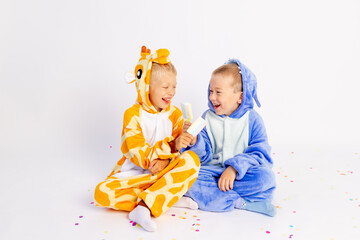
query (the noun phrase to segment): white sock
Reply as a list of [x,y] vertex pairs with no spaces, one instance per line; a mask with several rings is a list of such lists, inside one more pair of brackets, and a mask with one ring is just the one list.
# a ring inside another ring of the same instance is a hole
[[173,206],[173,207],[182,208],[187,208],[195,210],[199,209],[198,208],[198,204],[192,199],[188,197],[183,197],[179,199]]
[[150,231],[155,231],[157,227],[155,222],[151,219],[151,217],[149,209],[143,206],[139,205],[136,208],[129,213],[129,219],[137,223],[145,229],[145,230]]

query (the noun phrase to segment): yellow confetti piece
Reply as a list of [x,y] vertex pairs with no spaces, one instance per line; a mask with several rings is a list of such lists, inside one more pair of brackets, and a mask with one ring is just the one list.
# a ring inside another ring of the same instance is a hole
[[109,231],[104,231],[105,234],[109,233],[107,232]]

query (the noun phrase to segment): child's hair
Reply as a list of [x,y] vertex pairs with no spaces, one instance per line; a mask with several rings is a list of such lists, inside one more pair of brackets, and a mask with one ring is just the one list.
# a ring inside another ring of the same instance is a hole
[[214,75],[219,74],[230,76],[234,79],[233,80],[232,87],[234,88],[234,92],[236,92],[243,91],[242,84],[242,78],[240,72],[239,66],[235,63],[231,63],[229,64],[225,64],[221,66],[214,70],[212,74]]
[[177,75],[177,73],[176,69],[172,63],[170,62],[166,64],[161,64],[153,62],[152,67],[151,73],[151,77],[153,77],[155,73],[158,76],[166,72],[169,72],[175,74],[173,75]]

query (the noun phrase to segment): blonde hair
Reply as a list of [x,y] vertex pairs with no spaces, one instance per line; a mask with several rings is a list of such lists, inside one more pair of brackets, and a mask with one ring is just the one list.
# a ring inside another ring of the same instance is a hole
[[177,73],[176,68],[175,69],[174,65],[170,62],[166,64],[161,64],[153,62],[151,70],[151,79],[155,76],[159,76],[166,72],[169,73],[173,73],[176,77]]
[[231,63],[229,64],[225,64],[219,67],[213,71],[212,75],[214,75],[218,74],[232,77],[233,79],[232,87],[234,88],[234,92],[239,92],[243,91],[242,84],[242,75],[241,77],[239,66],[235,63]]

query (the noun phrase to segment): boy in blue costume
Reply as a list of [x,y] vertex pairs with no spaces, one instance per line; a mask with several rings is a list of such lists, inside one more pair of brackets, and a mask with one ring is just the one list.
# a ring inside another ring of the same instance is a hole
[[[257,87],[256,77],[246,66],[236,59],[232,59],[214,71],[211,78],[208,91],[209,99],[208,103],[209,109],[202,115],[208,124],[188,147],[200,157],[201,167],[197,180],[185,195],[187,201],[194,200],[193,207],[197,203],[199,209],[219,212],[230,211],[236,208],[260,213],[270,216],[275,216],[276,212],[275,208],[271,203],[276,184],[272,168],[273,163],[270,152],[271,148],[268,143],[265,127],[261,117],[253,108],[255,99],[257,106],[261,106],[258,100],[256,91]],[[189,127],[191,123],[185,123],[184,130]]]

